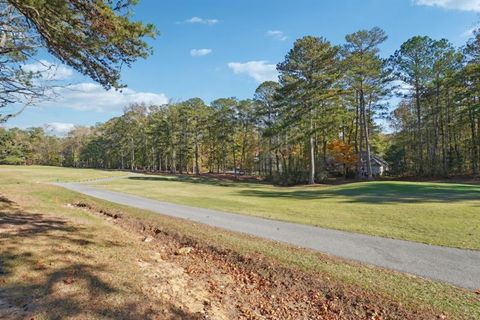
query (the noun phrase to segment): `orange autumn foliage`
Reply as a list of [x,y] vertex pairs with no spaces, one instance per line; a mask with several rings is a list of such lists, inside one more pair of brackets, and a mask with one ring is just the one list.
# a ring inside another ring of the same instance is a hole
[[354,153],[352,145],[346,143],[339,139],[335,139],[327,145],[328,151],[333,157],[336,163],[344,165],[348,167],[353,166],[357,163],[358,159],[357,155]]

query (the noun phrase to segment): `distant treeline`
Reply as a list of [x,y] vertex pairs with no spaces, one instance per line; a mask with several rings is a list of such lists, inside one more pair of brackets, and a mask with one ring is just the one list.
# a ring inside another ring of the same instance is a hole
[[[307,36],[296,41],[283,62],[278,64],[279,82],[266,81],[258,87],[252,99],[220,98],[207,105],[199,98],[160,106],[132,105],[126,108],[123,115],[93,127],[77,127],[64,137],[47,136],[41,128],[24,130],[14,129],[0,131],[0,163],[44,164],[83,167],[162,171],[175,173],[228,172],[262,175],[284,184],[314,182],[323,179],[327,174],[372,177],[371,159],[374,155],[384,157],[389,163],[390,174],[428,176],[459,174],[478,174],[480,157],[480,32],[476,31],[473,38],[462,48],[456,48],[445,39],[438,40],[417,36],[408,40],[388,59],[380,58],[378,46],[388,38],[381,29],[376,28],[347,35],[345,44],[336,47],[323,38]],[[395,130],[386,135],[378,124],[380,118]],[[401,98],[397,106],[388,106],[394,93]]]

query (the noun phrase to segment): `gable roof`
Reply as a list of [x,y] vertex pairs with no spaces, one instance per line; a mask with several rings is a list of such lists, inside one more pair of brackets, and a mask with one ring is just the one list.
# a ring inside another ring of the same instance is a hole
[[376,155],[372,155],[371,158],[371,162],[374,162],[381,166],[389,167],[387,166],[389,166],[388,162],[387,162],[382,158]]
[[[371,163],[373,163],[380,166],[388,167],[389,165],[387,161],[386,161],[381,157],[375,154],[371,154],[370,159]],[[362,156],[365,155],[365,152],[362,152]]]

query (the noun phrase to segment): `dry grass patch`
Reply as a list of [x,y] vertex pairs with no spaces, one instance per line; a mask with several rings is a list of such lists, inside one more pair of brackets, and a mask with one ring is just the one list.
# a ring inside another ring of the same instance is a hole
[[[174,303],[159,292],[144,289],[152,287],[149,271],[141,261],[150,258],[152,252],[145,248],[138,237],[113,226],[105,226],[104,222],[98,219],[92,223],[78,218],[70,219],[44,214],[28,212],[2,198],[0,216],[0,318],[5,319],[170,319],[200,319],[199,310],[191,310],[190,304]],[[164,266],[164,270],[172,270],[171,266]]]

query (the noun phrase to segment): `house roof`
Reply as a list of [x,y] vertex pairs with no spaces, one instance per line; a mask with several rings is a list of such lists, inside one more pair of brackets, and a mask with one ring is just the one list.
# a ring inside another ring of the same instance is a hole
[[[371,163],[378,164],[376,165],[388,167],[389,165],[387,161],[386,161],[381,157],[377,155],[373,154],[371,154],[370,158]],[[364,152],[363,151],[362,156],[366,153]]]
[[389,166],[388,162],[387,162],[382,158],[378,156],[374,155],[372,155],[371,158],[371,162],[374,162],[378,164],[379,165],[387,167]]

